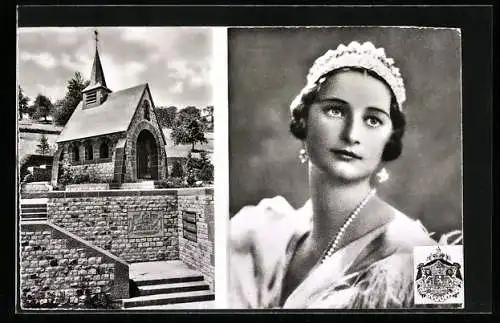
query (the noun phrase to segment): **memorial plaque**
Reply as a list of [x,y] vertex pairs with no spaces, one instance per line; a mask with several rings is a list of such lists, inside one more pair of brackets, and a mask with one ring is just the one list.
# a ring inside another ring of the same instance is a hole
[[196,233],[197,232],[197,228],[195,224],[187,222],[188,221],[184,221],[183,223],[184,229],[193,233]]
[[191,211],[183,211],[183,220],[193,223],[196,223],[196,213]]
[[182,214],[183,222],[182,220],[183,230],[183,237],[188,240],[195,242],[197,242],[197,231],[196,218],[196,214],[195,212],[187,211],[183,211],[183,216]]
[[153,211],[131,211],[128,213],[129,217],[129,226],[128,228],[130,237],[140,237],[163,236],[163,218],[161,212]]
[[188,231],[184,230],[183,233],[183,237],[188,240],[195,242],[197,242],[197,238],[196,234],[194,234]]

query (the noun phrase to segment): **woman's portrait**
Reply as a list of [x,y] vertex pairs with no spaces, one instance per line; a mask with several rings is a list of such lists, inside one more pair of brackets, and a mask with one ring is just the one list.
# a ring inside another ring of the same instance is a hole
[[228,249],[228,307],[240,309],[378,309],[415,307],[413,248],[420,246],[433,246],[439,244],[462,244],[461,109],[461,72],[460,31],[455,29],[392,27],[313,27],[305,28],[232,28],[228,33],[230,209]]

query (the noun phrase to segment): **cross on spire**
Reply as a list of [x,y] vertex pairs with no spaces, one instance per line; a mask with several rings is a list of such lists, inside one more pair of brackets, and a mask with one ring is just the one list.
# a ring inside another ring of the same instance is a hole
[[95,38],[96,46],[96,48],[99,40],[98,37],[98,32],[96,28],[94,31],[95,37],[94,35]]

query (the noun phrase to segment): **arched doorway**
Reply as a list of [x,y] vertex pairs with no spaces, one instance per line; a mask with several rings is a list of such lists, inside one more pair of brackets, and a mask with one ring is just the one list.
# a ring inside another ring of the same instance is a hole
[[139,134],[136,145],[136,155],[137,175],[137,179],[145,179],[154,180],[158,179],[158,158],[156,141],[152,133],[147,130],[142,130]]

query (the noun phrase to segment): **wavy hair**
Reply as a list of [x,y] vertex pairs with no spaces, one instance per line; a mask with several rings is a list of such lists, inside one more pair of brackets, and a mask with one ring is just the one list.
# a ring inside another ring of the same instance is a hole
[[[382,161],[387,162],[397,159],[401,155],[403,146],[402,139],[404,135],[406,127],[406,119],[397,102],[395,95],[385,80],[373,71],[362,68],[352,67],[343,68],[331,71],[322,77],[327,78],[341,71],[353,71],[364,72],[383,82],[390,91],[391,95],[390,112],[390,116],[393,126],[393,131],[389,139],[384,148],[382,156]],[[300,140],[305,140],[307,133],[307,121],[310,105],[314,103],[321,87],[321,83],[316,82],[316,86],[312,87],[307,91],[303,93],[299,103],[292,107],[292,117],[290,123],[290,131],[294,137]]]

